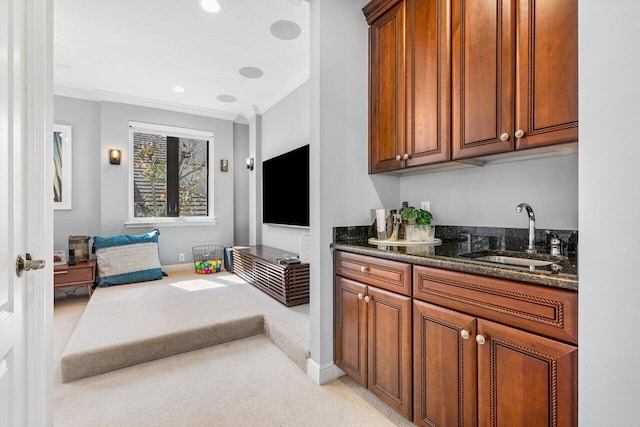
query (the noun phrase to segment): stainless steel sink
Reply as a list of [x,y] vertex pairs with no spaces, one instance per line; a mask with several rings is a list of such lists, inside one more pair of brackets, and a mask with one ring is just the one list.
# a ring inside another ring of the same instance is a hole
[[528,267],[542,267],[563,262],[568,258],[562,256],[553,256],[545,254],[532,254],[523,252],[511,251],[482,251],[463,254],[459,256],[475,260],[505,265]]

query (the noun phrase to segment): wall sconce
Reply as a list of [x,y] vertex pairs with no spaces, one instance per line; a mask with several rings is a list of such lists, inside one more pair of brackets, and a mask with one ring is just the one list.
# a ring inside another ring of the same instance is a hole
[[221,159],[220,162],[220,168],[221,172],[227,172],[228,170],[228,160],[226,159]]
[[110,149],[109,152],[109,158],[110,164],[117,165],[119,165],[121,161],[121,150],[115,149]]
[[252,157],[246,159],[247,169],[250,169],[248,170],[253,171],[254,167],[254,158]]

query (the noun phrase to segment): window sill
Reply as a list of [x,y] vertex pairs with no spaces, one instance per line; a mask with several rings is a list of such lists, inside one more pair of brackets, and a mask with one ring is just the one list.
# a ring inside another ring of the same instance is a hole
[[126,228],[150,228],[173,227],[195,226],[210,225],[215,225],[218,219],[212,218],[151,218],[146,220],[142,220],[126,221],[124,224]]

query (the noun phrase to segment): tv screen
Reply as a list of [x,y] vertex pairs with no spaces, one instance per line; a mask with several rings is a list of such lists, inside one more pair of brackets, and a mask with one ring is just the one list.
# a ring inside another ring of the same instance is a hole
[[262,172],[263,176],[263,223],[299,226],[309,226],[309,144],[263,162]]

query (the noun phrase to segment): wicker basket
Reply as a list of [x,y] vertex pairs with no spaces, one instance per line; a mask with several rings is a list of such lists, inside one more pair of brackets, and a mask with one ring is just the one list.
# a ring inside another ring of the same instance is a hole
[[219,271],[222,269],[223,261],[224,247],[217,245],[200,245],[192,248],[195,271],[199,274],[211,274]]

